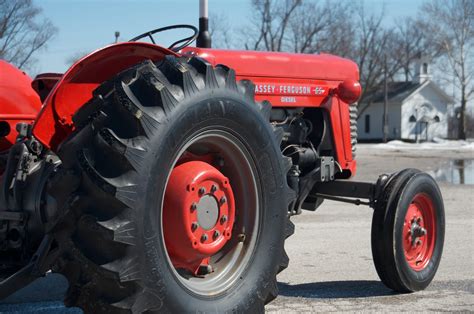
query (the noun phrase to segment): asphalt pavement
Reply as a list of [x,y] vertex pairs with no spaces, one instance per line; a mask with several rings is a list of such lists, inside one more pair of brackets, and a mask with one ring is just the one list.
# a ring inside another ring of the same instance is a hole
[[[454,184],[440,180],[440,187],[444,198],[446,214],[446,233],[443,257],[437,274],[431,285],[424,291],[408,294],[397,294],[386,288],[378,279],[372,260],[370,245],[370,230],[372,210],[367,207],[327,201],[315,212],[305,212],[301,215],[292,218],[296,226],[296,233],[287,240],[286,247],[290,260],[290,266],[278,276],[280,296],[266,307],[268,313],[321,312],[337,312],[344,311],[357,312],[404,311],[413,312],[437,311],[474,312],[474,185]],[[382,172],[390,172],[409,167],[413,167],[436,174],[454,159],[474,160],[474,152],[438,152],[390,150],[377,151],[372,145],[360,145],[358,155],[358,173],[355,180],[374,181]],[[65,309],[60,301],[68,283],[58,275],[50,275],[17,293],[0,304],[0,313],[80,313],[79,309]],[[472,176],[473,172],[467,172],[464,176]]]

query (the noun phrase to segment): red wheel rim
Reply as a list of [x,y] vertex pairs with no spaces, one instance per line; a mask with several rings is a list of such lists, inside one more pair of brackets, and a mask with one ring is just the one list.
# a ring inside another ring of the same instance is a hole
[[217,168],[207,162],[196,160],[179,163],[173,170],[166,190],[164,208],[164,218],[167,223],[164,226],[164,236],[167,249],[174,267],[188,270],[194,274],[199,275],[200,269],[209,265],[209,258],[220,250],[231,237],[235,210],[234,195],[228,178],[223,175]]
[[254,253],[259,233],[260,205],[257,167],[251,154],[239,138],[224,130],[212,129],[191,137],[178,153],[169,175],[162,204],[161,224],[164,247],[166,251],[168,264],[171,268],[174,277],[187,289],[199,295],[208,296],[223,293],[236,282],[241,279],[249,264]]
[[407,210],[404,221],[402,236],[403,236],[403,246],[405,258],[408,265],[415,271],[420,271],[426,268],[432,257],[436,239],[436,230],[435,209],[432,201],[428,195],[424,193],[420,193],[415,195]]

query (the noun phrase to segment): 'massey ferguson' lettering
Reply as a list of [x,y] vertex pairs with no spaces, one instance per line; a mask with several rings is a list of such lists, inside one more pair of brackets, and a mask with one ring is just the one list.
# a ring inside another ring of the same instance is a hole
[[325,88],[318,86],[293,85],[268,84],[255,84],[255,94],[264,94],[295,95],[321,95],[325,93]]
[[255,93],[264,94],[274,94],[275,92],[275,85],[263,84],[259,84],[255,85]]
[[285,85],[280,85],[279,88],[279,92],[282,94],[305,94],[303,95],[311,94],[311,87],[305,86]]

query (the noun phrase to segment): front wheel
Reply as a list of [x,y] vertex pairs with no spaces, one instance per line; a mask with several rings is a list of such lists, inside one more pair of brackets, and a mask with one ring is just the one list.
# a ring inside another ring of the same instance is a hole
[[384,284],[388,287],[399,292],[411,292],[425,289],[430,283],[434,277],[439,265],[443,249],[445,226],[445,221],[443,201],[439,188],[433,178],[427,174],[413,169],[406,169],[392,176],[379,197],[375,207],[372,224],[372,251],[374,263],[378,274]]

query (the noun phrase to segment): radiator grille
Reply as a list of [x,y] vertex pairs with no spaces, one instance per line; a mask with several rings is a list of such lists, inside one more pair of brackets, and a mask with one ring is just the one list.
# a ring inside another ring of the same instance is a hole
[[357,135],[357,116],[358,112],[357,103],[356,103],[349,105],[350,119],[351,140],[352,150],[352,156],[354,160],[356,156]]

